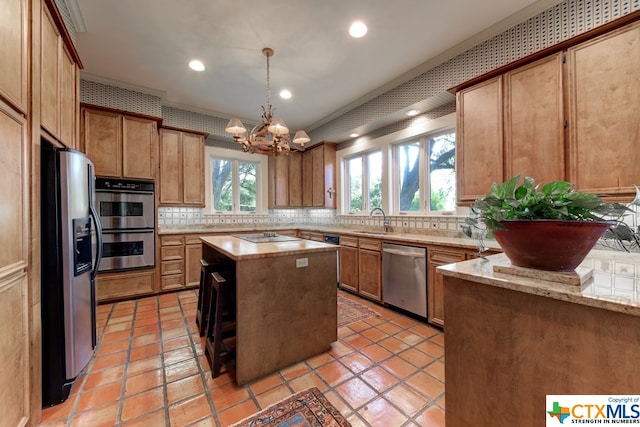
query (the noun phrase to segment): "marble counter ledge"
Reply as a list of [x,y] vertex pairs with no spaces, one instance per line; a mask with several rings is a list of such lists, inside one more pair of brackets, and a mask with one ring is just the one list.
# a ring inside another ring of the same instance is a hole
[[442,266],[437,268],[438,272],[444,275],[478,283],[484,285],[492,286],[607,310],[640,316],[640,254],[632,254],[620,252],[601,250],[593,250],[582,263],[582,267],[593,268],[593,278],[581,286],[568,285],[537,279],[521,277],[507,274],[494,272],[493,265],[506,266],[512,265],[504,254],[490,255],[485,260],[477,259]]

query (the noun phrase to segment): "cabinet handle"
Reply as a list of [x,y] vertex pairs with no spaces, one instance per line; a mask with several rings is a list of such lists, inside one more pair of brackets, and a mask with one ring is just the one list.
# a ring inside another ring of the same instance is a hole
[[329,198],[331,199],[333,195],[333,194],[337,191],[332,188],[329,188],[327,191],[328,194],[329,192]]

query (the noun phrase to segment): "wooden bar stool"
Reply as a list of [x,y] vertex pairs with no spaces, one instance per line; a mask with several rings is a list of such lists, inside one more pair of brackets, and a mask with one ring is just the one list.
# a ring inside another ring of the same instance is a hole
[[199,333],[201,337],[205,335],[207,324],[207,318],[208,316],[211,298],[210,294],[211,292],[211,286],[210,282],[215,264],[208,260],[202,259],[200,260],[201,266],[201,270],[199,288],[196,318],[196,324],[198,325]]
[[235,283],[233,279],[227,280],[217,272],[213,272],[210,276],[211,287],[212,291],[210,297],[211,301],[208,319],[206,344],[205,353],[211,367],[212,377],[215,378],[219,376],[222,365],[232,361],[235,357],[236,332],[235,303]]

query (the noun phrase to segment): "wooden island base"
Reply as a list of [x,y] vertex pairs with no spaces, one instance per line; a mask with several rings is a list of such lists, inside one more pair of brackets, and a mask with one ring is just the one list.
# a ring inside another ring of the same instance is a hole
[[[203,257],[210,259],[224,257],[233,259],[235,263],[236,285],[236,330],[237,338],[235,371],[237,384],[241,385],[328,350],[333,342],[337,341],[337,255],[335,246],[317,242],[303,241],[302,246],[321,245],[320,250],[291,254],[291,250],[283,251],[280,255],[232,257],[210,244],[215,238],[203,238]],[[296,260],[305,260],[308,265],[297,267]]]
[[546,417],[546,395],[577,394],[581,395],[640,394],[640,317],[488,285],[469,280],[444,276],[445,319],[445,344],[446,427],[475,426],[544,426]]

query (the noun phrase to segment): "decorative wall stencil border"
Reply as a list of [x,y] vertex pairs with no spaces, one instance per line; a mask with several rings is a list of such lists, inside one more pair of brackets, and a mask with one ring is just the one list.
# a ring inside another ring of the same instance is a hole
[[76,36],[76,29],[73,23],[73,20],[67,4],[66,0],[55,0],[56,7],[57,7],[60,14],[64,22],[70,37],[74,45],[77,45]]
[[80,79],[80,94],[81,102],[111,108],[132,112],[155,117],[162,117],[161,98],[157,96],[105,84],[88,80]]

